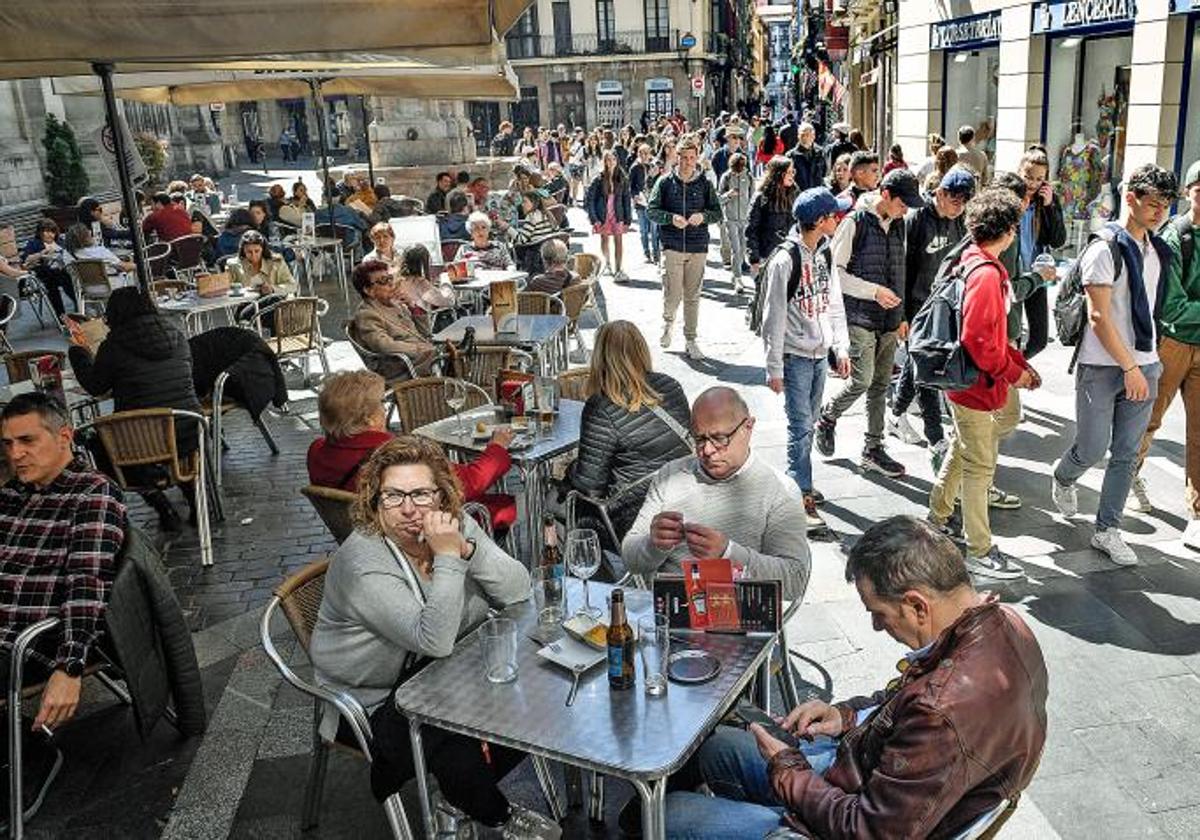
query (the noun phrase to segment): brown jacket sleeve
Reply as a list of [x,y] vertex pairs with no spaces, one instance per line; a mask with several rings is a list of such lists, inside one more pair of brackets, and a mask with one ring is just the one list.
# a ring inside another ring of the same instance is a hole
[[364,306],[355,313],[354,327],[361,344],[370,351],[386,354],[402,353],[411,356],[420,356],[434,351],[432,345],[421,337],[414,323],[408,313],[397,306],[386,317],[380,308]]
[[966,792],[970,772],[955,729],[941,713],[919,701],[906,710],[879,759],[878,765],[862,789],[850,794],[815,774],[795,750],[784,750],[768,764],[771,787],[779,798],[810,832],[827,840],[849,839],[864,840],[925,837]]

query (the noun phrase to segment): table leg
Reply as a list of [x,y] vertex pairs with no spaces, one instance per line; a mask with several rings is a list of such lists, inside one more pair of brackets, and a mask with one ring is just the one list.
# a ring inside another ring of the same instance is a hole
[[428,782],[425,758],[423,752],[423,742],[420,730],[420,722],[414,718],[409,718],[410,737],[414,766],[414,770],[418,786],[418,791],[425,836],[433,839],[437,834]]
[[768,653],[759,669],[755,687],[755,704],[770,715],[771,684],[771,666],[774,641]]
[[342,244],[340,238],[335,246],[335,254],[337,262],[338,276],[339,284],[343,293],[344,301],[348,307],[350,303],[348,292],[348,286],[345,268],[344,253]]
[[525,507],[529,554],[526,565],[531,567],[538,562],[542,546],[541,526],[544,508],[544,495],[548,466],[547,462],[539,462],[521,470],[525,493]]
[[639,779],[629,779],[641,797],[642,807],[643,837],[647,840],[665,840],[665,808],[666,778],[647,782]]

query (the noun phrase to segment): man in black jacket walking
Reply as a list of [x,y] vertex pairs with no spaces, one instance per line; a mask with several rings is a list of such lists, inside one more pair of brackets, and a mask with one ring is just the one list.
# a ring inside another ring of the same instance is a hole
[[721,222],[722,214],[717,193],[711,182],[701,174],[698,166],[699,150],[695,141],[687,136],[677,145],[678,165],[676,171],[660,177],[655,184],[646,212],[651,221],[659,225],[663,256],[664,326],[660,344],[665,349],[671,346],[674,322],[681,300],[684,307],[684,331],[687,355],[693,360],[701,361],[705,358],[696,341],[697,337],[699,304],[709,240],[708,225]]
[[826,170],[825,150],[815,143],[816,135],[814,126],[808,122],[802,122],[798,128],[798,142],[788,155],[793,165],[796,187],[799,192],[824,185]]
[[[944,176],[934,194],[922,208],[910,211],[905,218],[905,288],[904,301],[905,321],[911,322],[930,295],[940,264],[947,253],[965,237],[965,226],[961,218],[966,204],[974,192],[975,180],[972,173],[963,167],[954,167]],[[916,384],[915,367],[910,356],[905,362],[897,381],[891,411],[887,421],[887,432],[907,443],[919,443],[923,438],[909,423],[906,414],[915,396],[921,410],[925,439],[929,442],[935,474],[947,449],[941,422],[941,401],[938,391]]]

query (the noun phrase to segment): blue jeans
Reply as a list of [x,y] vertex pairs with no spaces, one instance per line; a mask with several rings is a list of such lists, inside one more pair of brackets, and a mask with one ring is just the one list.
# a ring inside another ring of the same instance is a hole
[[659,236],[658,225],[649,220],[646,208],[638,205],[636,209],[641,243],[644,254],[651,255],[657,261],[661,256],[661,248]]
[[1131,487],[1140,441],[1149,423],[1163,366],[1157,362],[1140,366],[1149,386],[1148,400],[1134,402],[1126,398],[1123,373],[1118,366],[1079,364],[1076,370],[1076,429],[1074,443],[1061,458],[1055,470],[1054,479],[1062,486],[1074,484],[1085,472],[1102,459],[1108,449],[1109,459],[1105,470],[1095,523],[1098,531],[1119,527],[1123,508]]
[[[716,796],[712,797],[692,792],[673,792],[666,797],[666,836],[671,840],[758,840],[781,825],[781,819],[787,809],[773,794],[766,771],[767,763],[760,753],[753,735],[744,730],[720,726],[703,744],[694,758],[703,780]],[[801,749],[816,774],[823,775],[831,767],[836,756],[837,742],[822,736],[811,743],[801,742]]]
[[826,374],[827,362],[825,358],[807,358],[785,353],[784,358],[784,389],[788,439],[787,448],[788,474],[805,494],[813,489],[811,456],[814,423],[820,411]]

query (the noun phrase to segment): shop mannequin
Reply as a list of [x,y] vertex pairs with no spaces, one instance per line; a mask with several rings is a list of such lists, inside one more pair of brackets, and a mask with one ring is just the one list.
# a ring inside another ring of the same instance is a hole
[[1100,188],[1097,197],[1088,205],[1090,213],[1090,231],[1095,233],[1109,221],[1114,219],[1115,204],[1111,184],[1104,183]]
[[1063,147],[1060,152],[1058,175],[1063,210],[1066,218],[1088,219],[1088,205],[1097,194],[1103,177],[1102,154],[1100,147],[1093,141],[1086,138],[1076,125],[1073,142]]
[[1073,141],[1070,146],[1071,151],[1076,154],[1081,154],[1087,145],[1087,140],[1082,131],[1078,131],[1074,134]]

